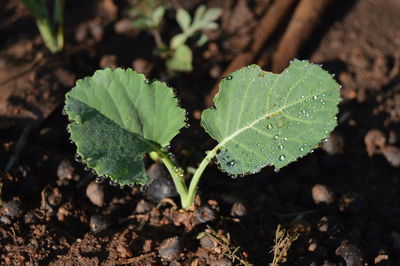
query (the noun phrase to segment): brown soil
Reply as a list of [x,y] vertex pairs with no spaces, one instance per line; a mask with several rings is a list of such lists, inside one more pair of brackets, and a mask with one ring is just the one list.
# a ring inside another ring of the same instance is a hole
[[[169,76],[162,61],[152,55],[153,40],[151,36],[130,27],[128,13],[132,0],[66,1],[66,48],[60,55],[51,55],[43,44],[32,17],[18,0],[5,0],[0,9],[0,114],[0,167],[3,171],[0,216],[0,265],[235,265],[240,264],[268,265],[285,247],[289,251],[279,263],[290,265],[400,265],[400,75],[400,3],[396,0],[332,1],[316,29],[297,56],[323,65],[342,85],[342,100],[338,117],[339,125],[320,149],[276,173],[268,167],[258,174],[234,180],[223,174],[213,165],[208,168],[200,185],[196,209],[184,212],[178,209],[178,198],[172,193],[161,201],[148,191],[142,192],[137,188],[117,188],[104,183],[96,184],[94,175],[84,170],[82,165],[74,160],[75,146],[69,142],[66,126],[68,121],[61,113],[65,93],[73,87],[76,79],[92,74],[96,69],[107,66],[133,67],[150,77],[166,81],[177,90],[182,106],[189,111],[190,125],[171,143],[172,150],[183,165],[194,166],[207,150],[212,147],[212,142],[199,125],[199,114],[206,104],[207,96],[231,60],[251,45],[253,33],[272,1],[217,0],[203,1],[170,1],[173,9],[179,4],[191,10],[201,3],[224,8],[219,29],[209,33],[210,42],[203,47],[194,49],[194,72]],[[264,62],[264,69],[270,69],[275,48],[289,21],[287,17],[259,54],[258,62]],[[170,18],[162,25],[165,39],[179,30]],[[149,173],[165,180],[165,170],[157,165],[149,167]],[[275,235],[279,224],[290,231]]]

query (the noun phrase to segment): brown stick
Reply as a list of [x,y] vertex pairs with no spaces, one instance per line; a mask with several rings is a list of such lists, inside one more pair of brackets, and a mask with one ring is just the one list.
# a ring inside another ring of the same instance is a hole
[[[254,33],[253,38],[254,41],[249,51],[237,55],[223,73],[222,77],[226,76],[232,72],[253,62],[257,55],[268,39],[280,24],[283,19],[286,15],[291,9],[299,0],[275,0],[271,7],[267,9],[266,13],[263,17],[256,30]],[[212,106],[214,96],[216,95],[219,89],[219,80],[217,83],[206,97],[205,102],[206,107]]]
[[310,38],[310,36],[318,24],[318,23],[331,0],[301,0],[295,11],[285,32],[272,59],[272,72],[279,73],[288,66],[290,60],[296,56],[304,43]]

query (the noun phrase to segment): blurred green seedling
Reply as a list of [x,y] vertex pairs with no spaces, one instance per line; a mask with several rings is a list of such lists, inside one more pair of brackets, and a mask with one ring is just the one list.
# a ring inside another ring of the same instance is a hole
[[182,31],[171,38],[168,46],[162,39],[160,31],[160,24],[164,16],[166,9],[160,1],[152,0],[144,0],[131,10],[131,14],[134,18],[133,24],[137,29],[149,31],[153,36],[157,46],[154,50],[155,54],[164,59],[168,69],[172,71],[192,71],[193,67],[192,63],[193,59],[193,53],[191,49],[187,44],[188,39],[195,39],[198,46],[201,46],[208,41],[205,31],[210,30],[217,29],[218,25],[215,21],[219,18],[222,12],[220,8],[211,8],[207,9],[204,5],[199,6],[196,10],[192,19],[191,15],[185,10],[181,8],[177,9],[175,18]]
[[210,136],[217,142],[216,146],[207,152],[203,160],[197,165],[189,182],[190,173],[186,173],[169,151],[170,142],[186,124],[185,110],[179,107],[173,89],[159,81],[148,81],[145,76],[130,69],[107,69],[96,71],[93,76],[78,80],[76,85],[66,96],[66,104],[64,109],[70,121],[68,129],[77,147],[77,158],[95,171],[99,177],[109,178],[110,182],[121,186],[130,185],[145,185],[151,181],[146,172],[143,160],[147,153],[152,159],[162,161],[170,173],[180,198],[182,208],[188,209],[193,205],[199,182],[204,171],[210,162],[215,161],[219,168],[233,178],[256,173],[266,166],[272,166],[277,170],[304,156],[317,147],[321,140],[325,139],[337,124],[336,116],[340,99],[339,85],[330,74],[317,65],[304,61],[294,60],[287,69],[280,74],[266,72],[256,65],[247,66],[232,73],[221,81],[219,93],[214,97],[214,107],[204,110],[201,117],[201,125]]
[[[49,1],[43,0],[21,0],[33,15],[42,38],[47,48],[54,54],[59,52],[63,49],[64,43],[64,8],[65,0],[53,0],[50,6]],[[52,6],[52,9],[48,8]]]

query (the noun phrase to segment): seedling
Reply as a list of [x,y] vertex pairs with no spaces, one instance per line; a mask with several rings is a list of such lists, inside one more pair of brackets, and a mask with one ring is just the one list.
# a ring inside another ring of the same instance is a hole
[[145,171],[143,160],[145,154],[164,163],[172,178],[180,198],[182,207],[186,209],[193,205],[199,181],[205,169],[210,162],[215,160],[221,170],[233,177],[256,173],[269,164],[278,170],[310,152],[335,128],[339,99],[339,86],[332,76],[317,65],[304,61],[294,60],[287,69],[280,74],[267,73],[255,64],[240,69],[223,79],[220,84],[220,91],[214,99],[215,106],[204,111],[201,118],[201,124],[209,135],[217,141],[217,145],[209,151],[196,169],[188,187],[184,178],[184,171],[173,158],[168,150],[171,140],[185,125],[185,111],[179,107],[172,88],[161,82],[147,80],[144,75],[137,73],[130,69],[106,69],[96,71],[94,75],[77,81],[76,85],[66,96],[65,110],[71,122],[68,126],[72,139],[77,145],[77,159],[85,163],[99,175],[109,178],[111,182],[120,185],[146,185],[150,180]]
[[[197,8],[194,15],[193,20],[188,12],[182,8],[178,8],[176,14],[176,20],[182,31],[182,32],[172,37],[169,46],[165,44],[161,37],[160,30],[160,24],[165,13],[165,7],[156,1],[150,1],[146,0],[139,3],[140,4],[131,10],[131,15],[135,17],[133,24],[136,28],[149,31],[153,36],[157,46],[155,50],[155,54],[166,60],[166,65],[169,70],[176,71],[191,71],[193,67],[192,62],[193,54],[191,49],[186,43],[188,39],[197,37],[197,45],[201,46],[207,41],[207,37],[204,33],[205,30],[217,29],[218,25],[215,21],[219,18],[222,12],[220,8],[212,8],[208,9],[203,5]],[[142,4],[147,2],[147,5]]]
[[64,41],[64,31],[63,27],[64,21],[64,0],[53,0],[53,12],[49,12],[47,1],[43,0],[21,0],[34,16],[36,21],[37,26],[44,42],[47,48],[54,54],[59,52],[63,49]]

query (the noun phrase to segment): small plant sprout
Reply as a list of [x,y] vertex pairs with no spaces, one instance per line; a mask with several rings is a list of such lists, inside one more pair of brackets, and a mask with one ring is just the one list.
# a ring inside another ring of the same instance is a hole
[[49,11],[48,1],[42,0],[21,0],[33,15],[35,17],[36,23],[42,38],[47,48],[54,54],[59,52],[63,49],[64,43],[64,6],[65,0],[54,0],[52,4],[52,12]]
[[176,20],[182,31],[171,38],[169,46],[165,44],[161,37],[160,30],[160,24],[165,12],[165,7],[156,1],[150,1],[151,5],[143,5],[150,0],[142,0],[136,7],[131,10],[131,15],[135,18],[133,24],[136,28],[149,31],[153,36],[157,46],[154,51],[156,55],[164,59],[166,63],[166,67],[172,71],[192,71],[193,67],[192,64],[193,54],[191,49],[186,43],[189,38],[197,39],[196,44],[201,46],[208,40],[204,31],[218,28],[218,25],[215,21],[222,15],[222,10],[218,8],[211,8],[207,9],[204,5],[199,6],[196,10],[194,14],[193,20],[188,12],[182,8],[178,8],[176,14]]
[[280,74],[267,73],[255,64],[237,70],[221,81],[220,90],[214,99],[215,106],[204,111],[201,118],[201,124],[209,135],[217,141],[217,145],[207,153],[196,169],[188,185],[184,177],[184,171],[172,157],[168,149],[171,140],[185,125],[185,110],[179,107],[172,88],[162,82],[156,81],[151,82],[142,75],[130,69],[107,69],[96,71],[93,76],[78,80],[76,85],[66,96],[65,110],[71,123],[67,126],[71,135],[71,139],[75,142],[80,159],[96,172],[98,176],[104,176],[121,186],[135,184],[144,185],[150,181],[145,169],[143,159],[145,154],[149,154],[151,158],[161,160],[169,171],[181,200],[181,206],[186,209],[193,205],[199,181],[207,165],[215,159],[220,169],[232,177],[242,176],[255,173],[268,165],[274,166],[278,170],[310,152],[330,133],[337,124],[336,116],[340,99],[339,92],[340,85],[325,71],[319,66],[305,61],[294,60],[287,69]]

